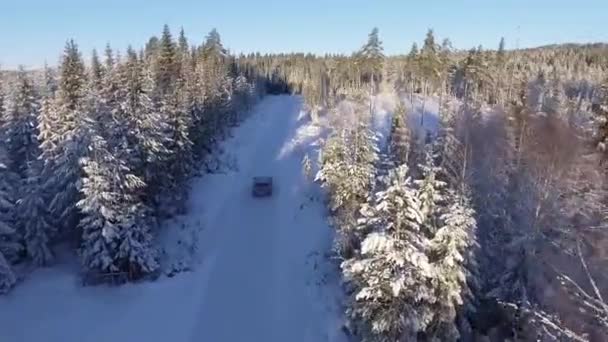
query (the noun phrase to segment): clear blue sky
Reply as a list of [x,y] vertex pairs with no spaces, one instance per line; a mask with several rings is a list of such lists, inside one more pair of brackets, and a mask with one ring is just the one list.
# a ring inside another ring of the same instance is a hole
[[53,65],[57,63],[66,39],[75,38],[86,57],[94,47],[102,50],[107,42],[123,51],[129,43],[140,48],[150,36],[159,33],[165,23],[170,25],[175,35],[183,25],[190,40],[199,44],[211,28],[217,27],[226,46],[235,52],[259,51],[263,52],[302,51],[318,53],[333,52],[349,53],[361,46],[372,27],[378,26],[387,54],[407,52],[414,41],[421,42],[428,27],[433,28],[439,38],[449,37],[456,48],[468,48],[481,44],[495,49],[501,36],[505,36],[508,47],[515,47],[518,35],[521,47],[564,42],[608,41],[608,0],[312,0],[287,0],[279,1],[257,0],[0,0],[0,62],[4,68],[14,68],[20,64],[30,67],[39,67],[46,61]]

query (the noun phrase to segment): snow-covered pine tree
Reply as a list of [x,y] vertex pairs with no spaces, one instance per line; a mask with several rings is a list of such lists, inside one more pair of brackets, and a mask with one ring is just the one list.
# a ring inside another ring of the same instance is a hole
[[54,109],[55,96],[57,89],[57,84],[53,71],[45,64],[44,81],[40,111],[38,119],[38,126],[37,128],[39,132],[38,138],[43,155],[44,160],[50,159],[56,148],[57,143],[56,139],[55,128],[58,124],[56,115],[58,114],[55,108]]
[[57,119],[52,131],[41,132],[41,136],[57,145],[48,157],[44,172],[44,191],[54,194],[49,205],[51,216],[55,217],[62,225],[66,233],[77,224],[78,214],[76,205],[79,195],[78,187],[80,183],[81,169],[79,162],[80,157],[84,155],[88,145],[87,141],[88,135],[87,126],[84,122],[87,115],[87,104],[86,100],[87,88],[87,82],[84,64],[75,41],[70,40],[66,45],[62,60],[60,80],[55,102],[52,107],[55,112],[48,115],[53,120]]
[[21,67],[18,73],[16,94],[13,103],[13,107],[5,122],[5,130],[7,141],[8,152],[13,162],[12,168],[21,178],[25,178],[29,162],[37,159],[39,155],[39,146],[37,138],[38,134],[37,128],[38,124],[37,120],[39,113],[39,101],[33,85],[29,79],[26,71]]
[[80,189],[82,197],[77,204],[83,215],[78,227],[82,230],[82,242],[80,253],[83,265],[86,269],[100,272],[119,271],[119,266],[116,257],[120,235],[120,228],[119,223],[115,221],[121,204],[119,194],[115,193],[114,179],[116,171],[113,166],[114,158],[108,150],[107,144],[102,136],[96,135],[91,137],[90,156],[84,157],[81,161],[85,175]]
[[230,80],[226,64],[227,53],[226,49],[222,46],[220,35],[214,28],[207,36],[200,55],[202,59],[199,61],[201,74],[201,82],[203,93],[203,103],[206,113],[206,119],[210,132],[206,133],[212,136],[218,136],[224,128],[223,123],[225,120],[225,113],[226,85]]
[[154,104],[152,97],[155,86],[152,72],[136,55],[132,49],[127,49],[127,61],[121,69],[119,88],[124,90],[124,95],[119,100],[119,105],[128,113],[126,126],[129,136],[130,148],[129,165],[136,174],[140,175],[147,185],[147,194],[152,198],[160,191],[161,179],[161,170],[170,153],[167,147],[169,138],[167,134],[168,130],[166,120]]
[[89,156],[82,159],[84,172],[83,185],[81,189],[82,198],[77,204],[83,214],[79,227],[83,230],[82,244],[80,252],[83,264],[86,269],[97,272],[128,271],[135,276],[154,271],[158,266],[151,244],[150,226],[147,220],[146,207],[141,203],[140,194],[145,185],[141,179],[134,175],[124,161],[117,157],[116,152],[110,151],[107,143],[99,134],[92,130],[93,135]]
[[339,254],[345,257],[349,257],[360,242],[359,234],[355,231],[358,208],[365,202],[374,184],[375,172],[375,164],[378,158],[376,135],[370,130],[364,121],[360,120],[359,124],[353,129],[342,129],[335,132],[328,138],[319,156],[319,169],[314,180],[320,183],[322,187],[328,189],[330,206],[334,226],[338,229],[335,246]]
[[129,131],[129,127],[127,123],[131,114],[122,104],[120,100],[127,96],[125,88],[121,83],[121,74],[124,64],[119,63],[119,58],[108,44],[105,50],[104,73],[98,93],[91,91],[90,93],[96,106],[91,111],[91,118],[99,128],[99,131],[110,146],[111,150],[120,145],[120,149],[115,149],[122,154],[120,157],[124,159],[131,151],[131,147],[128,142]]
[[[18,176],[11,171],[9,167],[9,159],[4,146],[0,143],[0,294],[8,292],[13,287],[17,280],[11,266],[12,262],[16,261],[23,248],[15,228],[15,201],[17,188],[14,186],[18,184]],[[0,113],[2,110],[2,103],[0,103]]]
[[[233,99],[235,111],[238,113],[249,110],[251,106],[253,100],[251,96],[251,87],[246,78],[243,74],[239,74],[234,81],[234,93],[235,95]],[[239,119],[237,116],[237,122]]]
[[175,91],[177,80],[179,76],[179,61],[176,47],[174,42],[168,25],[164,25],[163,32],[160,41],[158,42],[157,53],[154,60],[155,93],[155,97],[160,101],[164,102],[166,96],[170,95]]
[[445,196],[447,204],[438,210],[439,227],[432,239],[428,256],[434,271],[433,290],[436,300],[433,310],[434,314],[433,324],[430,329],[426,330],[425,336],[430,340],[441,341],[456,341],[461,338],[457,321],[457,316],[463,312],[463,308],[468,311],[473,311],[472,302],[472,293],[467,282],[472,282],[474,286],[478,285],[473,275],[476,267],[473,255],[473,251],[476,245],[475,231],[476,227],[476,221],[474,217],[474,213],[466,196],[451,192]]
[[383,66],[385,57],[383,51],[382,43],[379,37],[379,31],[377,28],[373,28],[368,37],[368,40],[359,52],[359,56],[364,69],[363,75],[370,84],[373,93],[375,93],[377,89],[376,88],[381,80]]
[[89,90],[98,94],[100,94],[103,87],[104,73],[104,68],[100,60],[96,49],[92,50],[91,62],[89,79],[90,83]]
[[178,49],[182,56],[188,56],[190,55],[190,51],[188,41],[186,37],[184,29],[182,27],[179,34],[178,43]]
[[92,51],[91,65],[88,74],[88,81],[86,98],[88,115],[94,120],[96,124],[102,127],[109,125],[112,121],[110,118],[112,106],[113,88],[110,81],[113,75],[113,67],[112,63],[113,57],[109,44],[106,48],[106,56],[105,67],[101,62],[96,50]]
[[[162,168],[164,180],[165,196],[162,197],[162,211],[170,216],[173,211],[175,204],[181,205],[185,196],[183,182],[189,175],[193,164],[192,143],[190,136],[192,121],[192,111],[193,97],[188,86],[187,78],[182,72],[182,66],[183,56],[179,52],[171,35],[169,28],[165,25],[161,39],[159,43],[157,56],[154,60],[154,81],[155,89],[152,99],[155,107],[159,112],[164,123],[165,135],[168,139],[164,140],[166,150],[170,152]],[[167,192],[172,196],[166,196]]]
[[203,46],[203,50],[205,54],[214,58],[222,59],[227,57],[227,51],[222,44],[220,34],[214,27],[206,37],[205,42]]
[[343,129],[331,135],[326,142],[321,155],[320,167],[315,179],[321,183],[323,187],[327,187],[330,192],[331,203],[330,207],[333,212],[345,207],[350,209],[358,207],[366,198],[374,181],[375,169],[374,164],[378,158],[377,154],[376,137],[362,120],[354,130]]
[[47,204],[41,190],[42,190],[41,174],[43,165],[40,159],[28,161],[26,177],[22,181],[21,186],[20,197],[17,203],[17,214],[20,230],[23,235],[25,243],[25,249],[28,257],[34,265],[42,266],[46,266],[52,261],[53,257],[50,247],[50,238],[57,232],[47,210]]
[[[152,229],[156,224],[155,220],[152,216],[150,211],[135,195],[125,195],[124,198],[128,201],[125,203],[126,208],[120,221],[120,241],[117,257],[122,268],[129,271],[132,277],[138,278],[146,274],[151,273],[158,269],[159,265],[157,252],[152,243],[153,240]],[[123,191],[130,192],[134,192],[143,187],[144,183],[135,176],[131,174],[127,174],[125,178],[125,183],[121,186]]]
[[401,103],[399,103],[394,112],[389,141],[389,150],[393,161],[397,166],[408,162],[409,158],[411,134],[408,125],[406,107]]
[[430,286],[433,275],[433,271],[426,254],[429,244],[429,240],[422,231],[423,219],[422,208],[415,189],[409,178],[407,165],[402,165],[390,172],[388,188],[376,194],[371,203],[362,208],[363,217],[360,221],[363,229],[370,232],[361,244],[360,252],[341,264],[343,274],[353,292],[347,313],[355,329],[355,333],[365,341],[407,341],[416,340],[417,333],[425,330],[432,322],[433,315],[432,306],[436,299]]
[[418,188],[418,197],[420,201],[421,211],[423,218],[422,222],[426,231],[427,236],[433,236],[435,233],[438,226],[437,218],[435,214],[440,206],[444,197],[443,193],[446,185],[443,181],[439,179],[438,175],[441,171],[441,169],[435,165],[435,154],[432,148],[432,145],[429,145],[425,153],[425,163],[419,166],[423,178],[414,181]]
[[54,232],[54,228],[51,223],[46,209],[47,205],[41,185],[41,175],[42,169],[41,152],[38,140],[38,121],[39,111],[37,95],[24,69],[20,69],[18,76],[18,86],[11,114],[9,120],[6,124],[6,132],[9,137],[8,143],[10,154],[15,160],[13,164],[13,170],[19,177],[20,186],[16,203],[16,221],[15,226],[24,241],[27,255],[36,265],[46,265],[52,257],[49,247],[49,238]]
[[188,75],[179,73],[176,83],[176,87],[167,110],[170,135],[170,149],[173,154],[171,164],[171,168],[175,177],[175,182],[181,186],[182,182],[190,175],[193,165],[193,157],[192,148],[193,144],[190,138],[190,134],[192,126],[192,114],[195,109],[194,99],[189,88]]
[[423,103],[422,104],[420,125],[424,126],[424,119],[427,95],[432,92],[438,86],[438,82],[441,74],[441,67],[442,67],[438,44],[436,43],[433,30],[429,29],[427,32],[422,49],[417,57],[417,65],[423,79],[422,88]]

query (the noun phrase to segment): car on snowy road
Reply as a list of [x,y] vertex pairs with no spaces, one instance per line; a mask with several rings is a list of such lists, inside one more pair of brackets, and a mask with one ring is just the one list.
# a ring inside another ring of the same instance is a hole
[[252,195],[255,197],[267,197],[272,195],[273,187],[273,181],[272,177],[254,177],[253,182]]

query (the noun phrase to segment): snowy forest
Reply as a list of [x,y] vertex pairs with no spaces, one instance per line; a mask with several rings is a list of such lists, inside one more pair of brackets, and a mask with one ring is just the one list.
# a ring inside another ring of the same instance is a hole
[[[154,243],[162,221],[184,213],[190,180],[202,173],[215,173],[224,166],[217,149],[263,97],[275,93],[302,97],[304,112],[313,123],[328,129],[317,153],[303,156],[300,168],[310,184],[320,186],[334,240],[330,256],[341,281],[345,332],[352,341],[602,341],[608,340],[608,286],[606,244],[608,240],[608,174],[604,163],[608,156],[608,44],[558,45],[512,50],[502,38],[493,49],[454,50],[449,39],[438,40],[433,30],[401,55],[385,55],[379,30],[373,29],[361,48],[349,55],[277,54],[233,54],[223,46],[218,31],[211,31],[200,46],[190,42],[183,30],[175,39],[166,25],[160,37],[152,37],[143,48],[118,52],[107,46],[101,55],[93,51],[91,61],[84,61],[75,41],[67,41],[60,64],[40,70],[3,71],[0,76],[0,293],[9,294],[32,269],[53,265],[56,248],[68,246],[79,260],[85,280],[121,273],[131,283],[157,277],[162,257]],[[378,129],[380,101],[391,103],[387,130]]]
[[186,181],[194,174],[196,162],[205,158],[210,169],[215,167],[211,156],[215,143],[228,133],[229,128],[237,124],[241,113],[251,106],[261,94],[264,86],[255,71],[238,65],[223,47],[217,30],[210,32],[202,46],[190,45],[182,31],[176,42],[166,25],[160,38],[152,37],[143,50],[128,49],[122,57],[107,45],[102,58],[93,50],[91,62],[86,67],[76,42],[67,41],[59,68],[45,68],[42,82],[36,84],[28,72],[22,69],[16,73],[10,96],[0,93],[0,108],[3,142],[0,146],[1,188],[0,291],[7,292],[17,280],[10,265],[25,260],[35,266],[49,265],[53,259],[53,244],[67,241],[76,247],[84,270],[95,272],[126,272],[131,280],[152,274],[158,269],[158,256],[151,244],[158,221],[179,211],[187,192]]

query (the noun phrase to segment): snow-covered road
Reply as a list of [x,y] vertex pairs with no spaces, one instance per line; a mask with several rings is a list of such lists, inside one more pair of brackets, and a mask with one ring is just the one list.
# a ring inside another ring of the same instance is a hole
[[[301,161],[305,152],[312,153],[322,131],[300,114],[301,98],[288,96],[270,96],[257,105],[251,117],[234,130],[234,136],[223,144],[226,153],[234,155],[239,171],[206,176],[193,180],[188,214],[169,222],[161,240],[168,252],[168,258],[182,258],[188,254],[187,262],[193,264],[193,272],[183,273],[173,278],[164,277],[153,283],[133,284],[115,288],[81,288],[73,271],[65,265],[37,271],[7,297],[0,297],[0,341],[130,341],[214,342],[249,341],[271,342],[298,341],[345,341],[341,333],[338,280],[329,263],[325,260],[331,244],[331,231],[325,220],[323,206],[316,187],[305,180],[302,174]],[[276,190],[271,198],[252,198],[251,193],[252,176],[273,176]],[[187,247],[194,247],[192,253],[183,253]]]

